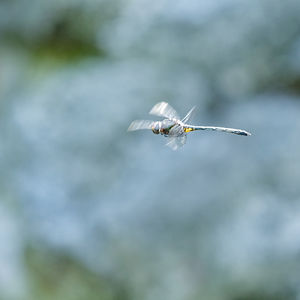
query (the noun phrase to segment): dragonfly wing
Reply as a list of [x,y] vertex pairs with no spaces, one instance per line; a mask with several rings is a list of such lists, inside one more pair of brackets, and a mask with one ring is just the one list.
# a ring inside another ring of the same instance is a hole
[[184,123],[186,123],[191,119],[194,114],[196,106],[194,106],[187,114],[181,121]]
[[128,128],[128,131],[132,131],[146,129],[151,129],[155,122],[150,120],[136,120],[132,122]]
[[166,144],[169,147],[173,150],[175,151],[179,149],[181,147],[186,143],[186,138],[188,137],[185,135],[181,135],[183,136],[171,136]]
[[177,124],[171,128],[169,132],[169,136],[177,137],[181,136],[185,134],[184,129],[183,127]]
[[166,102],[159,102],[153,107],[149,113],[153,115],[155,115],[163,117],[170,119],[175,119],[179,120],[179,116],[175,109],[170,105]]

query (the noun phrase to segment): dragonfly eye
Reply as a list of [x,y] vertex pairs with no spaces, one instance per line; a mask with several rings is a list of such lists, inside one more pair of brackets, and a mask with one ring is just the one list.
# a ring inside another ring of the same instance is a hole
[[156,124],[152,126],[152,132],[155,134],[159,134],[159,125],[157,122]]

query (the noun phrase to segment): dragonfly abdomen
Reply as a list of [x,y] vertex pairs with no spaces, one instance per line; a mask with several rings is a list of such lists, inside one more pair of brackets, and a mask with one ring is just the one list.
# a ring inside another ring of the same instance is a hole
[[244,130],[238,129],[221,127],[209,126],[194,126],[190,125],[192,126],[186,126],[185,128],[185,132],[195,131],[196,130],[208,130],[225,132],[234,134],[246,136],[250,136],[252,134]]

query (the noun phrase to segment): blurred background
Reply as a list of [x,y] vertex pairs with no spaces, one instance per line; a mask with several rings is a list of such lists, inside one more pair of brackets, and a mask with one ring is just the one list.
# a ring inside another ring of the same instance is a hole
[[[0,0],[0,300],[78,299],[125,300],[223,300],[300,299],[300,59],[300,0],[192,0],[188,1],[152,0],[129,1],[121,0]],[[193,105],[197,106],[193,124],[234,127],[250,131],[253,135],[249,138],[214,132],[198,132],[189,134],[186,146],[175,152],[164,146],[166,139],[148,132],[126,132],[131,120],[149,118],[148,111],[158,101],[167,101],[183,116]]]

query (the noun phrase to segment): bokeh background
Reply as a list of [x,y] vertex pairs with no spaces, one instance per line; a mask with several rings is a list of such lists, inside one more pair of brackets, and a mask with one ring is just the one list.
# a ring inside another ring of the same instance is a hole
[[[188,0],[130,0],[0,0],[0,300],[38,300],[45,299],[80,300],[86,299],[115,300],[223,300],[300,299],[300,0]],[[168,101],[182,116],[194,105],[198,107],[193,123],[240,128],[253,132],[250,138],[214,132],[190,133],[186,146],[175,152],[164,146],[166,138],[147,132],[125,132],[132,119],[149,118],[147,113],[156,102]]]

